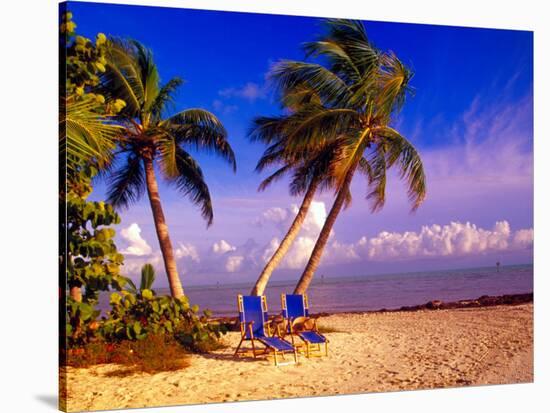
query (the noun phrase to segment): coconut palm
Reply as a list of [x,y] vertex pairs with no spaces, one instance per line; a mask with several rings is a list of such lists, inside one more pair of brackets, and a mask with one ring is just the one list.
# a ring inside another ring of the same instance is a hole
[[259,190],[262,191],[286,174],[292,173],[292,179],[290,183],[290,192],[292,196],[304,195],[302,202],[297,214],[284,237],[271,257],[267,262],[251,291],[251,295],[262,295],[273,272],[287,253],[298,234],[304,222],[315,195],[319,189],[324,189],[331,186],[331,177],[329,172],[330,162],[335,156],[338,146],[334,143],[326,144],[314,151],[292,151],[287,148],[286,134],[284,134],[286,117],[259,117],[254,120],[254,127],[250,134],[251,139],[261,141],[270,145],[265,151],[255,170],[261,172],[272,166],[277,165],[278,169],[260,184]]
[[209,190],[199,165],[189,152],[188,148],[210,151],[219,155],[236,169],[234,153],[227,140],[226,130],[216,116],[205,110],[196,108],[183,110],[170,116],[164,116],[174,101],[172,97],[183,81],[179,78],[173,78],[161,86],[159,74],[151,52],[138,42],[133,40],[109,39],[106,70],[102,80],[105,91],[125,101],[126,105],[116,118],[124,130],[120,136],[116,158],[108,177],[108,201],[117,207],[126,207],[140,199],[146,189],[148,194],[158,239],[172,296],[177,297],[183,296],[184,292],[179,278],[174,254],[160,198],[157,180],[157,171],[170,184],[183,195],[190,197],[191,201],[200,207],[201,213],[209,226],[213,220],[213,209]]
[[317,41],[306,43],[305,50],[308,56],[322,58],[324,63],[292,61],[281,61],[272,70],[271,77],[282,94],[293,93],[298,85],[306,85],[320,97],[320,103],[307,105],[290,115],[285,126],[289,146],[293,150],[307,150],[329,142],[341,141],[342,145],[337,158],[331,163],[335,181],[336,197],[302,275],[295,289],[295,293],[305,293],[319,264],[333,226],[344,204],[350,201],[350,186],[356,170],[365,173],[369,185],[367,199],[371,201],[371,211],[378,211],[384,204],[388,168],[398,167],[399,176],[407,182],[408,194],[414,211],[423,201],[426,194],[425,177],[421,159],[413,145],[390,125],[395,114],[401,108],[410,89],[409,83],[412,73],[393,53],[380,51],[369,41],[363,24],[358,21],[333,19],[326,21],[326,34]]

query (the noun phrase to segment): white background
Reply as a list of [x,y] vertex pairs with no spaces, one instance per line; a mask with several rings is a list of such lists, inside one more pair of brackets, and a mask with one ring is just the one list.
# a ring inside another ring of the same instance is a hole
[[[57,91],[57,0],[12,0],[1,2],[0,21],[0,263],[0,311],[0,410],[8,412],[39,412],[55,410],[57,389]],[[529,384],[302,399],[164,408],[162,412],[272,412],[284,410],[323,411],[366,411],[458,412],[465,411],[534,412],[543,410],[550,385],[549,301],[548,290],[549,283],[548,194],[549,162],[546,158],[550,153],[548,120],[550,105],[546,99],[549,95],[549,16],[542,1],[467,0],[453,1],[404,0],[378,1],[265,0],[252,2],[241,0],[160,0],[128,1],[112,3],[143,4],[332,17],[352,17],[361,19],[531,30],[535,31],[535,280],[535,384]]]

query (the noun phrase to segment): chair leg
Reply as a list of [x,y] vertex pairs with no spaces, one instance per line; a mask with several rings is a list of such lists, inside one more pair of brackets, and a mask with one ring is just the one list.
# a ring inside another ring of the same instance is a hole
[[254,340],[252,337],[251,342],[253,353],[253,357],[256,358],[256,353]]
[[237,355],[242,344],[244,339],[244,337],[242,337],[240,341],[234,354],[235,357]]

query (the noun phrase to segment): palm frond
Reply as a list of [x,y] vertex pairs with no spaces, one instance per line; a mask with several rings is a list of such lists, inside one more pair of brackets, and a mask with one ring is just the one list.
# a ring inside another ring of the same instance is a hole
[[249,138],[252,142],[260,141],[266,144],[271,144],[276,141],[279,141],[283,138],[285,117],[281,116],[277,117],[257,117],[253,119],[252,125],[247,134]]
[[109,176],[107,183],[107,201],[117,208],[127,208],[132,204],[139,201],[145,190],[145,179],[144,170],[141,158],[132,152],[126,154],[126,159],[122,160],[122,164],[119,168],[114,170]]
[[141,84],[143,85],[143,111],[145,115],[151,113],[151,109],[158,95],[160,90],[159,86],[160,82],[160,78],[157,67],[154,61],[152,51],[139,42],[131,39],[130,42],[133,46],[135,59],[140,71]]
[[392,51],[384,54],[381,59],[381,63],[377,77],[377,91],[375,99],[378,116],[385,116],[387,119],[392,113],[401,109],[405,101],[406,95],[412,92],[409,82],[413,75],[410,69],[405,66]]
[[358,122],[359,120],[357,111],[345,108],[329,108],[317,105],[308,105],[288,116],[285,121],[283,133],[286,137],[288,148],[291,150],[313,150],[317,147],[340,137],[342,134],[360,126]]
[[366,197],[371,204],[371,211],[374,212],[379,211],[384,206],[386,198],[387,171],[386,154],[384,146],[378,145],[371,153],[369,156],[368,163],[370,166],[370,173],[368,181],[369,191]]
[[269,74],[268,78],[273,84],[282,96],[294,92],[299,88],[304,86],[311,90],[322,100],[323,104],[330,105],[345,105],[351,95],[348,85],[336,74],[319,64],[294,61],[287,61],[283,60],[274,65]]
[[180,77],[174,77],[165,84],[160,90],[158,94],[150,108],[151,113],[156,120],[160,120],[163,113],[170,106],[174,104],[174,94],[176,91],[184,82]]
[[102,84],[102,93],[106,95],[124,100],[127,106],[124,109],[124,113],[131,117],[135,117],[139,116],[144,104],[146,96],[145,86],[142,81],[142,69],[136,56],[137,53],[135,45],[136,41],[111,37],[107,43],[106,54],[107,65],[105,73],[101,76]]
[[175,168],[171,169],[166,167],[163,161],[164,178],[171,184],[175,186],[177,190],[185,196],[188,196],[194,204],[199,206],[203,217],[206,220],[209,227],[213,221],[213,208],[209,190],[204,178],[203,173],[199,165],[191,155],[181,148],[174,145],[175,149]]
[[258,191],[263,191],[265,190],[272,184],[276,181],[280,179],[291,170],[291,165],[284,165],[262,181],[258,187]]
[[412,211],[416,210],[426,198],[426,178],[421,157],[413,145],[395,130],[389,127],[382,127],[376,134],[382,138],[382,145],[379,145],[385,147],[388,166],[391,167],[396,164],[398,165],[400,178],[407,182],[407,191],[408,197],[412,205]]
[[[321,40],[333,42],[339,45],[349,58],[355,69],[360,73],[361,79],[376,68],[378,64],[379,52],[375,46],[369,40],[365,28],[362,22],[357,20],[341,19],[327,19],[324,24],[327,34]],[[354,75],[345,66],[339,69],[339,60],[334,61],[332,57],[329,61],[329,67],[337,73],[341,72],[350,78]],[[337,66],[330,65],[333,61]]]
[[115,146],[116,139],[123,130],[111,122],[110,118],[97,112],[98,103],[93,96],[88,95],[81,99],[72,96],[60,100],[60,122],[59,126],[60,136],[60,147],[66,155],[68,169],[75,169],[77,164],[93,161],[101,167],[109,163],[111,159],[111,153]]
[[221,121],[213,114],[207,110],[193,108],[185,110],[176,114],[161,122],[159,126],[169,131],[175,137],[178,144],[190,145],[194,146],[196,150],[206,150],[214,153],[226,160],[236,171],[236,161],[234,153],[227,139],[227,133]]

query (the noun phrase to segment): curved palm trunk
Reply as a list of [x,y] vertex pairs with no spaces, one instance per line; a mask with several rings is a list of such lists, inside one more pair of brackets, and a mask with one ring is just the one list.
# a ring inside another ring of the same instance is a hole
[[327,243],[332,229],[345,201],[355,169],[355,166],[348,171],[342,186],[337,196],[329,213],[314,247],[313,251],[301,277],[294,290],[294,294],[304,294],[312,280],[315,272],[320,262],[325,247]]
[[178,275],[176,263],[171,242],[169,237],[168,228],[162,208],[152,159],[149,157],[144,157],[144,163],[147,189],[153,215],[156,230],[170,287],[171,295],[177,298],[185,295]]
[[299,232],[304,221],[319,184],[318,179],[311,182],[305,195],[299,210],[288,231],[277,249],[265,266],[250,294],[259,296],[263,294],[273,271],[275,270],[282,259],[285,256]]

